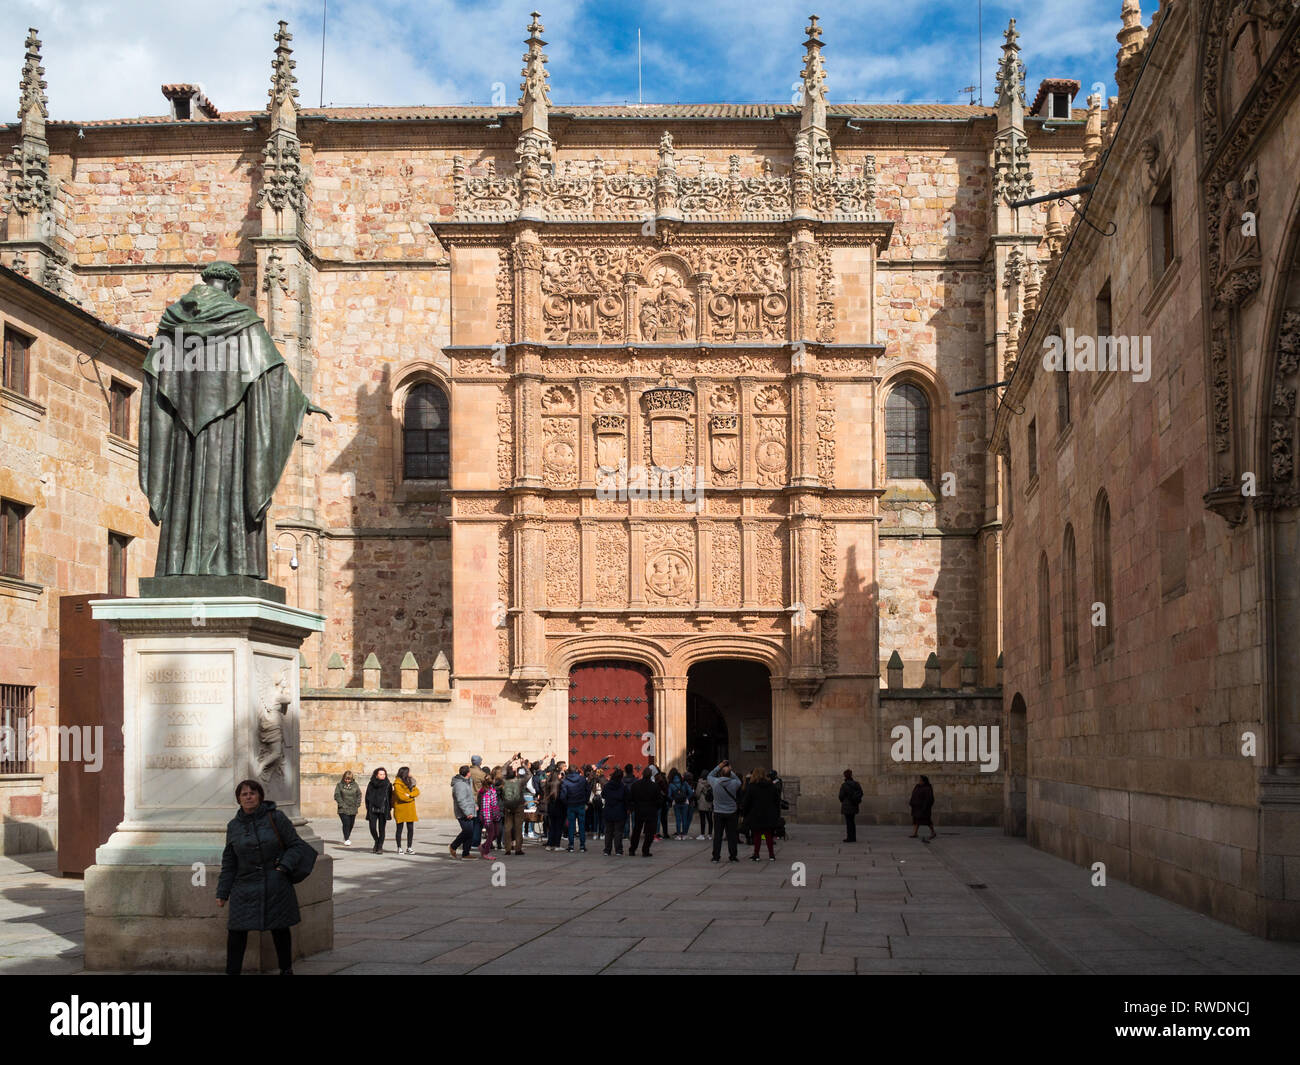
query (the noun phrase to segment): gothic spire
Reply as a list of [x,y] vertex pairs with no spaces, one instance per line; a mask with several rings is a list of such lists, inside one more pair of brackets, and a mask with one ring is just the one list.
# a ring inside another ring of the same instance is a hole
[[821,38],[822,31],[818,16],[812,14],[806,31],[804,65],[801,71],[802,87],[802,113],[801,132],[807,132],[813,129],[826,130],[826,74],[821,52],[823,46]]
[[288,31],[288,22],[280,20],[275,37],[276,46],[272,66],[271,86],[268,92],[270,101],[269,110],[272,128],[284,128],[294,132],[296,125],[296,100],[299,95],[296,76],[293,71],[296,66],[289,43],[294,38]]
[[26,44],[26,51],[20,86],[18,114],[24,136],[32,134],[43,138],[45,120],[48,116],[48,101],[45,91],[46,85],[40,52],[41,44],[35,28],[29,28]]
[[548,85],[549,75],[545,68],[548,59],[543,50],[546,44],[540,35],[543,31],[539,12],[534,11],[528,29],[530,35],[527,39],[528,50],[523,57],[520,106],[522,111],[522,127],[524,134],[533,131],[544,135],[549,139],[547,116],[547,109],[550,104]]
[[1023,129],[1023,113],[1025,105],[1024,85],[1025,69],[1020,58],[1019,35],[1016,29],[1016,21],[1012,17],[1007,28],[996,80],[998,92],[996,103],[1000,116],[1012,119],[1002,123],[1004,129],[1008,124]]
[[1139,0],[1123,0],[1121,17],[1123,25],[1115,37],[1120,45],[1116,58],[1117,63],[1116,82],[1121,104],[1125,106],[1128,102],[1128,97],[1136,76],[1135,57],[1140,54],[1146,42],[1146,31],[1142,24],[1142,14]]

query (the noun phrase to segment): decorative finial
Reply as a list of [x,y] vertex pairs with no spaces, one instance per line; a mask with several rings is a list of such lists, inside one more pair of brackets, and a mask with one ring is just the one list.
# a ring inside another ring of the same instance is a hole
[[[1117,63],[1123,65],[1143,48],[1146,40],[1146,31],[1142,24],[1142,14],[1139,0],[1123,0],[1121,16],[1122,27],[1115,37],[1120,45],[1117,55]],[[1121,91],[1121,98],[1128,94]]]
[[1024,90],[1025,68],[1020,59],[1019,34],[1016,28],[1016,20],[1012,18],[1004,35],[1005,39],[998,68],[996,84],[998,89],[997,106],[1001,107],[1016,100],[1023,109],[1025,102]]
[[548,59],[543,50],[546,43],[540,36],[544,28],[540,22],[540,14],[534,10],[529,28],[529,36],[526,41],[528,49],[523,58],[520,106],[522,113],[522,127],[524,131],[534,130],[548,135],[547,109],[551,102],[548,87],[549,73],[545,70]]
[[806,31],[804,65],[801,71],[803,98],[803,121],[800,127],[805,130],[813,127],[825,129],[826,75],[821,52],[823,45],[821,38],[822,34],[818,16],[811,14]]
[[272,66],[271,86],[268,93],[270,100],[269,111],[273,116],[286,103],[291,103],[298,98],[297,79],[293,72],[296,66],[289,43],[294,38],[288,31],[288,22],[281,20],[274,38],[276,43]]
[[41,42],[37,36],[38,30],[30,27],[25,43],[26,47],[25,59],[20,84],[20,95],[18,111],[18,119],[25,123],[34,110],[40,119],[48,118],[48,102],[45,90],[47,83],[44,79],[44,69],[41,63]]

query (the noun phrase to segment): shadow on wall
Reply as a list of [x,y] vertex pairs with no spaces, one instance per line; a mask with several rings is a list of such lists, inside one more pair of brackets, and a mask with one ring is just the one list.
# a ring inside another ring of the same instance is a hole
[[[343,657],[347,687],[363,685],[363,664],[370,653],[379,658],[382,687],[397,688],[402,658],[411,651],[419,664],[419,687],[432,688],[432,665],[439,651],[450,652],[452,637],[450,503],[444,498],[407,502],[394,502],[394,448],[400,448],[400,426],[393,424],[391,409],[391,371],[385,365],[375,389],[357,388],[352,437],[326,469],[342,489],[340,498],[324,503],[324,523],[330,532],[323,545],[323,571],[327,575],[324,600],[327,625],[317,683],[336,683],[323,668],[334,652]],[[345,504],[348,527],[339,529],[339,504]]]

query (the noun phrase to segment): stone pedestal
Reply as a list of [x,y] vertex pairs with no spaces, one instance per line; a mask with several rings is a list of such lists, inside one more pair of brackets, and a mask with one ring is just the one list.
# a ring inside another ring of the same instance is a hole
[[[166,969],[223,971],[228,910],[216,907],[215,894],[228,821],[236,814],[235,785],[244,778],[254,778],[320,855],[310,878],[296,886],[302,920],[293,930],[295,958],[329,949],[333,943],[332,862],[299,811],[299,648],[308,635],[323,628],[323,617],[257,597],[101,599],[92,604],[94,618],[111,620],[124,637],[124,818],[85,874],[85,953],[87,969]],[[275,961],[269,933],[250,935],[245,970],[274,969]]]

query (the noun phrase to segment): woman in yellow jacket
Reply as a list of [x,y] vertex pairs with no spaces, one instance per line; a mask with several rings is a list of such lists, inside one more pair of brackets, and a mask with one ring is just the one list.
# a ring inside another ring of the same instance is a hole
[[412,854],[414,825],[418,820],[414,799],[419,795],[419,790],[410,774],[409,767],[403,766],[398,771],[393,783],[393,814],[396,825],[397,853],[402,853],[402,837],[404,824],[407,831],[407,839],[406,854]]

